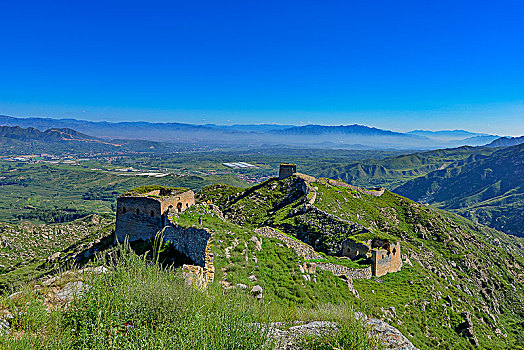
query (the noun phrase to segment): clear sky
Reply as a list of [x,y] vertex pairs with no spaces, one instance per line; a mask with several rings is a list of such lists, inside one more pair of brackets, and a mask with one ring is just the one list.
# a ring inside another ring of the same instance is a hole
[[124,120],[171,121],[197,123],[362,124],[399,131],[418,129],[462,129],[506,135],[524,135],[524,1],[372,1],[266,1],[109,1],[4,1],[0,10],[0,114],[19,116],[69,117],[92,120]]

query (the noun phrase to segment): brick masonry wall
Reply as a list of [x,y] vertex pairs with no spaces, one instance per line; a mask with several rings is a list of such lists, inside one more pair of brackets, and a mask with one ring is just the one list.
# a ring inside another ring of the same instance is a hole
[[180,226],[170,221],[166,225],[163,230],[164,240],[172,242],[175,249],[189,257],[194,263],[194,265],[184,265],[182,271],[187,282],[201,289],[206,289],[209,283],[214,280],[214,271],[213,254],[210,248],[210,242],[212,237],[212,233],[208,228],[186,227]]
[[349,278],[356,279],[370,279],[372,276],[372,270],[371,266],[365,268],[359,269],[351,268],[344,266],[325,262],[317,263],[317,268],[328,271],[332,272],[335,276],[345,276]]
[[208,228],[186,227],[179,226],[169,221],[163,230],[164,240],[172,242],[175,249],[189,257],[197,266],[205,267],[208,258],[206,254],[208,253],[208,244],[211,237],[211,232]]
[[153,239],[157,232],[162,229],[162,225],[161,206],[159,201],[153,198],[139,197],[123,197],[118,199],[115,229],[115,241],[122,242],[127,238],[129,241]]
[[195,204],[194,191],[188,191],[171,196],[166,196],[161,199],[162,207],[162,212],[164,212],[171,207],[175,210],[178,211],[178,210],[183,211]]

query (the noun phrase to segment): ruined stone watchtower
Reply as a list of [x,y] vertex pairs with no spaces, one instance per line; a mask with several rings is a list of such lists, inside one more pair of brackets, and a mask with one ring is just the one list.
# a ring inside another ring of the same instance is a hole
[[195,204],[195,196],[193,191],[185,188],[171,188],[156,186],[146,186],[129,191],[118,198],[115,231],[115,243],[124,242],[127,238],[129,242],[141,240],[146,241],[154,239],[160,232],[164,242],[170,242],[175,250],[181,253],[191,260],[192,265],[183,264],[184,275],[195,284],[198,288],[205,289],[214,278],[213,254],[211,252],[210,243],[212,231],[204,227],[188,227],[180,225],[173,218]]
[[364,258],[370,260],[372,265],[372,274],[379,277],[389,273],[401,271],[402,263],[400,251],[400,242],[395,243],[391,243],[387,240],[383,239],[372,239],[362,242],[358,242],[352,239],[348,239],[342,242],[342,255],[354,259]]
[[280,165],[279,174],[279,180],[285,179],[285,178],[289,177],[295,173],[296,173],[296,164],[281,163]]
[[171,188],[161,187],[149,190],[145,187],[132,190],[118,197],[117,202],[117,207],[115,233],[115,242],[123,242],[126,238],[130,241],[143,240],[148,240],[154,238],[158,231],[162,230],[167,223],[167,211],[182,212],[195,203],[194,192],[185,188]]

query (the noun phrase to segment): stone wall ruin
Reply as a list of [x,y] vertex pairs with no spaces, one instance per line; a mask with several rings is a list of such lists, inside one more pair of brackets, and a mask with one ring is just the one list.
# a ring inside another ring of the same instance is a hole
[[373,276],[379,277],[386,274],[400,271],[402,267],[402,262],[400,250],[400,242],[395,243],[391,243],[387,240],[373,239],[362,242],[358,242],[354,240],[348,239],[342,243],[342,255],[355,260],[360,258],[369,259],[372,263],[371,267]]
[[291,176],[295,173],[296,173],[296,164],[292,164],[282,163],[280,164],[279,175],[279,180],[281,180]]
[[117,200],[116,225],[115,228],[115,242],[122,242],[126,239],[131,242],[138,240],[148,240],[154,238],[157,232],[161,231],[168,222],[168,212],[183,212],[195,203],[194,192],[190,190],[183,191],[179,191],[172,189],[162,188],[143,194],[137,194],[132,192],[120,196]]

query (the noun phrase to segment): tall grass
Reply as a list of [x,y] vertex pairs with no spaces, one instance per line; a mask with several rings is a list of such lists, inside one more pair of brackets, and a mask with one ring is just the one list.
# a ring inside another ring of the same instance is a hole
[[[225,291],[218,285],[213,286],[206,292],[201,292],[186,284],[176,273],[174,269],[163,267],[157,263],[135,254],[126,246],[121,248],[117,265],[106,275],[90,277],[85,275],[84,282],[92,287],[83,297],[74,299],[68,307],[47,310],[43,302],[43,293],[28,287],[14,300],[4,298],[1,305],[8,308],[14,316],[9,334],[0,334],[0,349],[165,349],[270,349],[274,347],[268,340],[265,327],[255,327],[251,324],[280,320],[304,320],[321,319],[341,321],[339,331],[364,343],[367,347],[340,347],[340,349],[371,349],[375,348],[361,324],[343,321],[354,318],[349,311],[335,307],[312,310],[291,308],[284,310],[276,305],[265,305],[247,296]],[[311,346],[315,346],[317,339],[311,338]],[[304,344],[305,348],[318,349],[308,345]]]

